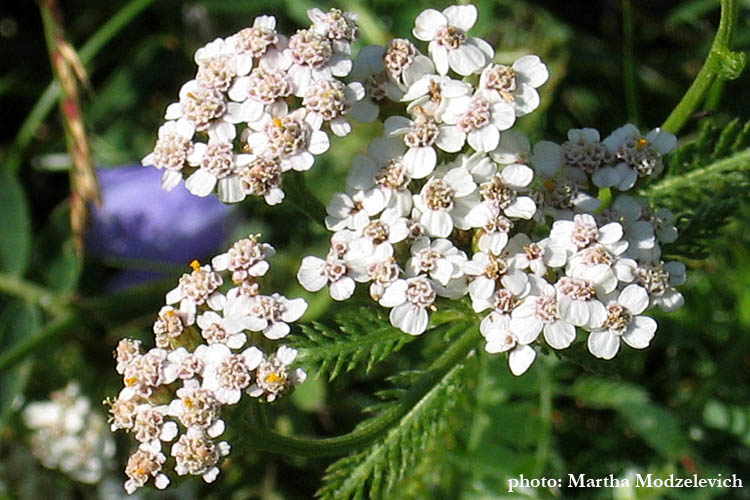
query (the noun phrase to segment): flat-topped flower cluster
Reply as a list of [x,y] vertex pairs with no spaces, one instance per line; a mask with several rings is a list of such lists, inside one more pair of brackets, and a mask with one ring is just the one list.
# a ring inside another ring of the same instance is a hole
[[364,87],[358,82],[346,84],[340,80],[352,70],[351,44],[358,36],[354,15],[335,9],[326,12],[312,8],[308,13],[312,25],[288,37],[277,32],[275,17],[262,16],[255,19],[253,25],[225,38],[216,39],[197,51],[194,58],[198,68],[195,78],[184,84],[179,93],[179,101],[168,106],[154,149],[141,163],[163,170],[162,187],[170,191],[185,177],[185,188],[197,196],[206,196],[215,191],[221,201],[229,203],[242,201],[247,196],[262,196],[269,205],[279,204],[283,199],[282,174],[290,170],[305,171],[314,165],[314,157],[327,151],[330,143],[326,128],[335,135],[345,136],[352,130],[347,115],[355,103],[364,97]]
[[682,304],[682,297],[674,288],[686,278],[683,264],[661,261],[660,244],[676,240],[674,217],[666,210],[653,210],[645,200],[623,193],[610,206],[602,208],[598,188],[632,191],[639,180],[657,175],[664,169],[663,156],[675,147],[676,137],[658,129],[644,135],[629,123],[602,140],[595,129],[572,129],[563,145],[542,141],[532,147],[523,133],[511,129],[517,119],[539,107],[538,89],[548,78],[548,70],[538,56],[526,55],[508,65],[493,63],[494,49],[485,41],[467,34],[478,16],[474,5],[459,5],[440,11],[429,9],[418,15],[412,34],[429,45],[426,56],[408,39],[394,39],[385,47],[365,47],[356,59],[353,74],[367,88],[367,98],[360,102],[376,117],[381,102],[402,102],[406,116],[388,116],[384,121],[384,136],[373,140],[366,155],[355,157],[344,192],[336,194],[328,205],[326,225],[333,233],[326,257],[304,257],[297,276],[305,289],[316,291],[328,286],[332,299],[346,300],[354,294],[357,283],[368,283],[371,298],[390,310],[390,322],[409,335],[421,335],[429,326],[429,314],[443,302],[469,296],[474,310],[483,316],[480,329],[489,353],[508,352],[511,371],[517,375],[526,371],[536,357],[536,346],[544,344],[554,349],[568,348],[583,330],[591,354],[608,360],[615,356],[622,342],[636,349],[648,346],[657,328],[656,321],[642,313],[654,305],[671,312]]
[[90,399],[81,393],[78,382],[70,382],[63,388],[52,393],[48,400],[29,403],[22,412],[25,425],[31,430],[31,451],[45,467],[62,471],[77,481],[91,484],[98,483],[112,467],[116,449],[113,437],[107,428],[105,417],[98,409],[93,408]]
[[[289,299],[279,294],[261,295],[258,281],[269,269],[268,258],[274,254],[274,249],[254,235],[235,243],[227,252],[213,258],[210,266],[192,262],[192,272],[182,276],[177,287],[166,295],[166,304],[159,312],[153,326],[156,347],[144,352],[140,340],[122,339],[116,350],[117,370],[123,377],[123,388],[116,399],[109,400],[111,430],[122,429],[132,434],[140,445],[130,457],[125,472],[128,477],[124,488],[131,493],[151,480],[157,488],[163,489],[171,482],[164,468],[168,457],[173,458],[174,470],[178,475],[200,475],[207,482],[213,481],[219,473],[218,463],[231,450],[228,442],[219,440],[225,429],[225,423],[221,416],[223,406],[237,404],[244,393],[270,402],[286,394],[307,377],[303,370],[290,368],[298,353],[295,349],[282,345],[273,354],[267,355],[257,346],[263,339],[278,340],[290,333],[290,323],[297,321],[308,308],[303,298]],[[226,274],[234,285],[230,288],[223,287]]]
[[[351,131],[350,116],[361,122],[383,119],[384,133],[353,161],[344,190],[329,202],[325,224],[332,233],[328,255],[304,257],[296,275],[302,287],[312,292],[326,288],[337,302],[353,297],[358,283],[367,283],[370,298],[390,310],[390,323],[407,334],[420,335],[428,329],[432,310],[465,299],[481,317],[480,329],[488,353],[508,352],[510,371],[519,376],[531,366],[541,346],[563,350],[583,336],[593,356],[611,360],[623,343],[638,350],[648,346],[657,330],[656,321],[643,313],[655,306],[669,312],[681,306],[683,297],[674,289],[686,279],[683,264],[662,261],[661,246],[678,238],[672,213],[657,210],[631,192],[664,170],[664,156],[675,147],[676,137],[657,128],[643,135],[634,125],[625,125],[603,139],[594,128],[572,129],[562,144],[544,141],[532,145],[525,135],[511,127],[541,104],[538,89],[549,79],[546,65],[534,54],[499,63],[489,42],[468,35],[478,16],[474,5],[456,5],[440,11],[428,9],[418,16],[412,33],[418,42],[396,37],[385,46],[364,46],[353,63],[349,55],[358,31],[352,13],[308,11],[312,26],[287,38],[277,33],[273,17],[257,17],[252,27],[206,45],[196,53],[197,75],[180,91],[180,101],[169,106],[155,149],[143,161],[164,170],[162,185],[170,190],[186,175],[186,188],[202,197],[215,190],[222,201],[237,202],[252,194],[264,196],[269,205],[282,202],[281,173],[308,169],[329,146],[327,130],[342,137]],[[112,428],[130,431],[141,444],[128,462],[126,488],[130,493],[152,479],[157,488],[167,487],[166,456],[172,456],[175,473],[199,475],[212,482],[230,445],[219,438],[225,430],[221,407],[236,404],[244,393],[272,401],[306,378],[303,371],[290,369],[297,351],[284,346],[268,357],[257,346],[259,339],[283,339],[308,307],[304,300],[260,294],[257,279],[267,273],[273,248],[249,236],[202,267],[197,261],[168,295],[153,327],[156,347],[144,353],[139,341],[123,340],[117,348],[117,372],[123,375],[124,389],[111,403]],[[234,287],[222,286],[228,274]],[[426,54],[417,46],[427,41]]]

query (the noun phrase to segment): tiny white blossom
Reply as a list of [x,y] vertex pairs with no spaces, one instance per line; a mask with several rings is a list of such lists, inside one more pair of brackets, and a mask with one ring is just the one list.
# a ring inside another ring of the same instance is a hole
[[497,288],[501,285],[516,295],[521,295],[528,286],[528,278],[527,274],[516,268],[515,261],[506,254],[497,255],[483,252],[476,252],[471,259],[464,264],[464,271],[467,275],[476,276],[469,285],[468,290],[472,300],[489,299]]
[[265,396],[266,401],[270,402],[287,393],[295,386],[303,382],[306,378],[306,374],[303,369],[290,370],[290,367],[296,358],[297,354],[297,350],[283,345],[278,348],[275,354],[264,358],[257,368],[255,381],[247,390],[248,395],[252,397],[260,397]]
[[486,341],[485,351],[492,354],[503,352],[508,352],[508,361],[511,372],[515,375],[519,376],[526,372],[536,358],[536,350],[531,346],[519,340],[518,336],[511,331],[510,327],[511,321],[509,317],[505,316],[498,319],[491,328],[487,328],[481,332]]
[[419,194],[413,196],[414,207],[421,213],[419,220],[429,235],[435,237],[449,237],[454,227],[467,230],[470,226],[467,220],[467,215],[477,203],[476,186],[471,175],[465,168],[459,167],[439,172],[432,176],[423,186]]
[[658,128],[650,131],[644,138],[635,125],[627,124],[616,130],[609,136],[602,141],[612,155],[616,158],[616,165],[606,168],[600,169],[593,178],[595,183],[599,186],[613,186],[622,191],[632,188],[638,178],[660,174],[664,167],[662,156],[673,150],[676,144],[676,137],[669,133]]
[[223,404],[234,405],[240,400],[242,390],[249,386],[252,378],[251,373],[258,365],[262,358],[262,352],[253,346],[238,354],[233,353],[225,344],[217,343],[209,346],[199,353],[205,365],[202,383],[202,388],[212,391],[216,399]]
[[451,280],[460,278],[463,274],[463,266],[467,259],[465,253],[456,248],[449,240],[440,238],[431,241],[426,237],[421,237],[414,242],[410,249],[411,256],[406,264],[406,271],[408,276],[416,276],[422,274],[428,274],[430,278],[444,286]]
[[621,341],[636,349],[642,349],[648,346],[657,328],[657,323],[653,318],[639,315],[649,306],[649,298],[645,289],[633,284],[624,288],[617,297],[611,297],[607,302],[607,318],[600,329],[596,329],[591,332],[587,342],[589,350],[596,358],[611,359],[618,353]]
[[420,335],[426,330],[429,320],[427,309],[431,308],[436,298],[436,292],[429,279],[423,276],[396,280],[385,291],[379,302],[382,306],[392,308],[389,317],[392,325],[411,335]]
[[473,27],[477,18],[477,11],[474,5],[455,5],[447,8],[441,12],[434,9],[428,9],[419,14],[415,21],[413,33],[417,39],[429,42],[429,52],[439,74],[445,75],[449,68],[463,76],[478,72],[494,57],[494,50],[488,43],[481,39],[473,37],[467,37],[466,32]]
[[555,288],[543,279],[531,275],[532,291],[511,313],[511,329],[521,344],[529,344],[537,338],[540,332],[543,332],[545,341],[554,349],[565,349],[575,340],[576,332],[575,326],[562,317],[559,308],[559,304],[556,297]]
[[181,171],[187,164],[188,157],[192,156],[194,146],[192,139],[196,128],[185,118],[175,120],[170,120],[164,123],[158,130],[158,139],[153,151],[141,160],[143,166],[152,165],[163,171],[161,183],[162,189],[169,191],[175,187],[182,179]]
[[515,121],[515,113],[513,108],[503,101],[492,102],[484,94],[478,93],[473,96],[463,96],[453,99],[448,105],[442,117],[444,122],[454,126],[445,128],[444,134],[450,136],[449,142],[463,145],[465,140],[475,151],[488,152],[495,150],[499,144],[501,131],[509,129]]
[[539,107],[540,99],[536,88],[546,82],[549,76],[549,72],[538,56],[528,55],[518,59],[510,66],[498,64],[490,64],[482,71],[479,82],[479,89],[491,99],[506,102],[511,106],[516,116],[524,116]]
[[351,190],[361,191],[360,196],[354,196],[360,200],[368,215],[378,214],[384,207],[395,208],[402,217],[408,215],[412,207],[412,198],[411,193],[408,189],[411,179],[407,168],[404,164],[402,156],[405,151],[404,143],[397,139],[380,137],[373,140],[368,148],[368,156],[357,155],[354,159],[347,178],[347,185]]
[[308,308],[307,302],[302,298],[289,299],[275,292],[272,296],[258,295],[250,298],[248,309],[247,328],[252,331],[262,331],[264,336],[269,339],[274,340],[284,337],[290,332],[289,324],[298,320]]

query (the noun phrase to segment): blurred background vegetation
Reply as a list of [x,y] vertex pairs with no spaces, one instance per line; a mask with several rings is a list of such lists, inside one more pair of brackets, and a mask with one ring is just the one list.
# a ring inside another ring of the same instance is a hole
[[[526,375],[514,379],[503,356],[477,355],[461,374],[463,387],[440,435],[429,442],[387,498],[462,499],[541,498],[750,499],[750,210],[746,164],[739,173],[661,200],[678,212],[683,228],[697,212],[712,230],[668,251],[688,264],[688,281],[681,289],[687,304],[676,314],[657,316],[660,328],[649,350],[624,352],[613,362],[593,360],[579,342],[564,360],[542,355]],[[120,383],[111,354],[119,338],[131,335],[151,345],[150,327],[166,293],[188,264],[172,258],[167,222],[142,237],[159,243],[140,252],[95,248],[80,261],[76,258],[67,220],[70,159],[66,152],[61,116],[47,89],[53,79],[36,2],[5,2],[0,9],[0,108],[0,346],[0,498],[115,498],[109,489],[79,484],[44,468],[31,457],[18,409],[77,378],[95,403],[118,392]],[[509,62],[526,53],[540,54],[552,76],[542,89],[542,108],[517,123],[532,138],[562,141],[569,127],[596,127],[605,135],[628,120],[649,129],[662,123],[699,70],[718,24],[718,0],[657,1],[604,0],[583,2],[476,0],[480,14],[475,33],[496,45],[498,62]],[[152,148],[163,112],[195,70],[192,54],[201,45],[250,25],[257,14],[276,15],[281,33],[306,25],[306,8],[334,6],[360,14],[362,44],[381,43],[393,35],[409,36],[415,16],[426,7],[444,8],[448,2],[382,0],[377,2],[288,0],[116,1],[66,0],[59,3],[69,41],[80,51],[91,82],[83,92],[83,114],[96,166],[134,165]],[[425,335],[365,373],[360,368],[331,382],[313,377],[276,410],[278,427],[287,432],[337,435],[352,429],[391,373],[420,366],[443,347],[443,337]],[[309,295],[295,283],[296,266],[303,255],[324,253],[327,233],[286,204],[272,209],[254,198],[209,225],[224,231],[215,238],[217,251],[241,236],[258,232],[278,250],[267,287],[291,296],[305,296],[312,306],[305,320],[331,318],[338,310],[324,293]],[[321,476],[333,459],[301,459],[247,451],[230,437],[235,447],[217,482],[208,486],[195,478],[165,493],[141,492],[146,498],[308,499],[321,485]],[[567,477],[567,473],[622,477],[635,472],[683,477],[739,474],[748,486],[743,490],[540,490],[508,495],[506,480],[522,473],[529,477]],[[714,84],[704,110],[679,134],[683,146],[724,127],[737,117],[733,133],[749,135],[750,78],[746,72],[740,79]],[[381,131],[378,125],[365,125],[345,139],[334,138],[332,147],[306,176],[308,185],[323,203],[343,187],[350,159]],[[732,46],[746,52],[750,46],[750,17],[743,11]],[[118,467],[108,476],[119,483],[131,440],[119,435]],[[130,286],[158,268],[163,278]],[[158,216],[179,226],[182,210]],[[235,415],[232,432],[242,433],[242,415]],[[123,278],[123,272],[141,272],[137,278]],[[113,237],[101,232],[89,240]]]

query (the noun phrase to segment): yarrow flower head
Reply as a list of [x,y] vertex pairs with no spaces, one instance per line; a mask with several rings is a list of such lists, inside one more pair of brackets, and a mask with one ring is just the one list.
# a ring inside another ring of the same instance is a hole
[[314,157],[328,150],[328,133],[321,128],[326,125],[334,135],[345,136],[352,130],[346,116],[355,104],[364,98],[366,88],[358,81],[347,83],[341,80],[352,70],[351,45],[359,36],[355,15],[335,9],[326,12],[312,8],[308,13],[313,25],[288,37],[276,32],[276,20],[271,16],[260,16],[248,27],[224,39],[216,39],[198,50],[195,55],[197,75],[181,87],[178,101],[168,106],[165,115],[167,122],[160,128],[155,149],[142,160],[143,165],[152,165],[162,170],[162,188],[172,190],[185,178],[185,186],[192,194],[203,197],[214,193],[224,203],[238,203],[248,196],[262,196],[269,205],[279,204],[283,199],[282,174],[289,170],[308,170],[314,163]]
[[368,47],[358,64],[357,77],[372,94],[368,103],[371,119],[380,114],[371,108],[389,100],[402,102],[384,121],[384,137],[374,138],[366,154],[355,157],[344,192],[336,193],[327,207],[326,225],[333,233],[327,257],[306,256],[297,272],[300,285],[312,292],[327,287],[334,300],[343,301],[353,296],[358,283],[368,284],[371,298],[390,310],[390,324],[411,335],[420,335],[429,329],[431,312],[469,298],[474,312],[483,315],[479,325],[489,353],[508,353],[511,372],[522,375],[535,360],[540,343],[554,349],[567,349],[584,331],[597,357],[613,356],[614,337],[644,348],[656,330],[644,314],[641,291],[638,304],[629,302],[635,287],[648,295],[648,307],[677,308],[683,298],[673,287],[684,279],[684,270],[660,261],[659,243],[676,239],[673,216],[627,194],[617,198],[612,206],[602,209],[597,190],[601,187],[634,188],[635,179],[658,174],[663,166],[662,156],[674,147],[674,137],[657,129],[644,137],[630,124],[602,139],[597,129],[571,129],[563,145],[544,140],[534,145],[512,126],[540,105],[539,88],[550,76],[540,57],[527,54],[513,61],[493,62],[494,49],[486,41],[468,35],[478,16],[475,6],[459,5],[440,11],[428,9],[417,16],[413,33],[418,41],[428,42],[429,63],[416,42],[396,38],[383,47]]
[[[428,8],[416,17],[412,40],[397,37],[383,46],[365,46],[353,65],[351,55],[358,32],[354,16],[336,9],[307,11],[312,24],[287,38],[277,33],[274,18],[259,17],[252,27],[205,47],[196,56],[198,75],[184,86],[179,101],[169,107],[154,151],[145,159],[164,171],[163,184],[172,188],[185,176],[188,189],[201,197],[215,191],[223,201],[238,201],[252,193],[275,205],[283,199],[283,173],[308,170],[331,145],[329,135],[346,136],[359,121],[383,120],[383,135],[372,140],[365,154],[355,155],[344,187],[328,202],[324,224],[331,233],[327,251],[302,258],[295,277],[306,291],[328,293],[335,302],[351,300],[361,283],[377,304],[387,309],[391,326],[416,337],[458,315],[477,314],[476,323],[488,354],[507,353],[510,372],[519,376],[529,369],[540,351],[566,349],[583,338],[594,356],[610,360],[622,343],[644,349],[656,334],[656,322],[647,316],[649,308],[676,309],[683,301],[675,287],[684,282],[684,265],[662,261],[660,244],[675,240],[674,216],[626,193],[605,204],[598,197],[600,187],[631,191],[638,180],[659,174],[676,138],[657,129],[643,136],[630,124],[604,138],[592,128],[571,129],[562,145],[545,140],[534,145],[513,126],[540,105],[539,89],[550,77],[546,65],[535,54],[494,62],[495,48],[470,34],[479,13],[473,5],[455,5],[440,11]],[[299,352],[282,344],[272,354],[267,345],[289,335],[308,307],[305,300],[262,291],[259,279],[268,274],[273,248],[251,235],[204,265],[196,261],[168,295],[154,325],[157,347],[147,351],[136,341],[122,341],[115,357],[125,387],[111,404],[112,426],[148,439],[133,458],[128,488],[133,489],[152,479],[158,487],[167,485],[169,473],[198,475],[211,483],[231,446],[221,439],[225,429],[223,407],[237,404],[245,394],[267,403],[285,396],[307,376],[294,366]]]
[[[51,394],[49,400],[29,403],[22,412],[25,425],[31,430],[31,452],[48,469],[58,469],[77,481],[91,484],[98,483],[106,473],[110,470],[115,453],[115,442],[108,430],[104,416],[92,408],[90,400],[82,394],[78,382],[70,382],[66,387]],[[138,425],[137,419],[132,425]]]
[[289,393],[307,377],[304,371],[293,367],[297,351],[282,345],[273,356],[267,357],[259,346],[247,343],[260,330],[266,339],[274,340],[286,336],[291,330],[290,323],[297,321],[308,308],[303,298],[287,299],[279,294],[261,295],[258,280],[269,271],[268,259],[275,254],[272,246],[261,241],[259,235],[251,235],[235,243],[228,251],[213,258],[210,264],[191,263],[192,272],[182,276],[178,287],[167,293],[167,304],[159,312],[153,327],[157,347],[144,352],[141,342],[121,339],[116,352],[117,372],[123,375],[123,388],[117,398],[108,400],[111,429],[128,431],[141,443],[127,463],[125,489],[130,493],[151,481],[158,488],[167,488],[170,473],[197,475],[210,482],[216,479],[222,458],[228,455],[231,448],[228,442],[219,440],[227,426],[222,416],[222,407],[238,404],[244,394],[254,397],[265,396],[265,401],[270,402]]

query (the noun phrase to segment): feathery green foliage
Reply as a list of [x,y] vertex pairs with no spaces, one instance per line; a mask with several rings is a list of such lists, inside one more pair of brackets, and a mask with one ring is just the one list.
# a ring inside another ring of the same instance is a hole
[[361,364],[365,364],[365,371],[369,372],[375,363],[384,359],[415,338],[393,327],[383,312],[372,308],[362,307],[339,314],[336,318],[337,328],[332,328],[319,322],[301,326],[303,335],[294,339],[293,346],[299,350],[298,362],[314,371],[319,378],[326,373],[331,381],[343,371],[348,372]]
[[666,247],[665,253],[686,255],[692,258],[704,258],[708,253],[708,244],[731,215],[735,213],[750,189],[750,121],[733,120],[719,128],[712,120],[708,119],[701,124],[697,138],[681,147],[672,154],[668,167],[668,173],[664,179],[645,188],[643,193],[649,197],[654,205],[669,207],[678,217],[679,238],[675,243]]
[[[389,493],[402,478],[433,450],[441,448],[450,436],[450,418],[463,409],[469,376],[476,371],[469,367],[477,361],[475,357],[458,363],[444,373],[424,396],[401,418],[399,422],[379,439],[363,450],[336,461],[327,470],[324,478],[325,484],[317,493],[323,500],[334,500],[376,498],[387,498]],[[418,372],[410,371],[389,379],[396,385],[395,389],[378,393],[382,397],[399,396],[407,391]],[[400,398],[377,406],[378,410],[385,411],[402,403]]]

